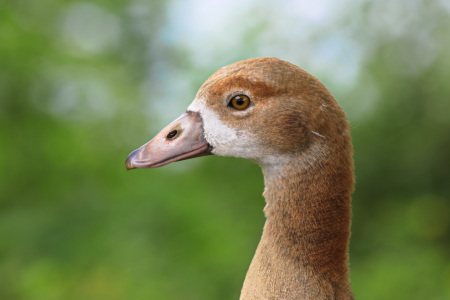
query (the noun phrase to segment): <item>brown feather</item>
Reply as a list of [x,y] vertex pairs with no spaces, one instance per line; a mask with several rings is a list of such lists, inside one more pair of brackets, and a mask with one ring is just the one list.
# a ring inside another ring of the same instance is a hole
[[[241,299],[353,299],[348,276],[348,249],[351,213],[350,204],[353,187],[353,164],[351,139],[346,116],[326,87],[314,77],[296,66],[275,58],[259,58],[236,63],[219,70],[208,79],[198,93],[197,98],[207,99],[207,105],[218,113],[219,118],[231,126],[254,134],[265,151],[264,155],[283,156],[291,158],[286,162],[280,159],[280,166],[274,167],[262,166],[265,177],[265,196],[267,204],[264,210],[267,218],[262,237],[243,286]],[[223,105],[232,94],[241,92],[249,95],[254,106],[252,113],[242,117],[230,115],[229,108]]]

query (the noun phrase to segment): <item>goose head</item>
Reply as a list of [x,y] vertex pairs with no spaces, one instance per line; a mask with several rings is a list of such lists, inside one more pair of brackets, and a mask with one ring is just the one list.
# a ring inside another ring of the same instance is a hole
[[294,65],[276,58],[256,58],[235,63],[218,70],[201,87],[187,111],[161,131],[149,142],[130,154],[126,161],[126,169],[159,167],[175,161],[211,154],[249,159],[260,165],[264,173],[266,206],[264,210],[267,218],[261,239],[245,280],[240,299],[353,299],[348,282],[347,252],[350,233],[350,202],[353,185],[353,166],[351,141],[347,119],[332,95],[316,78]]
[[159,167],[175,161],[211,154],[222,156],[246,158],[257,163],[266,171],[281,168],[285,165],[292,164],[293,159],[304,167],[308,167],[320,157],[324,157],[339,146],[339,138],[345,134],[348,127],[346,119],[342,111],[326,88],[314,77],[293,64],[274,58],[257,58],[234,63],[215,72],[200,88],[194,100],[183,115],[167,126],[149,142],[130,154],[126,161],[126,169]]

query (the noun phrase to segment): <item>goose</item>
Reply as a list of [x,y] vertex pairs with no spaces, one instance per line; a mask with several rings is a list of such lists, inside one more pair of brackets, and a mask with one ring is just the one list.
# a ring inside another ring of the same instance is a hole
[[182,115],[166,127],[147,143],[130,154],[126,160],[126,169],[160,167],[176,161],[207,155],[236,157],[248,159],[258,164],[262,169],[265,187],[263,193],[266,203],[264,210],[266,220],[261,238],[245,278],[239,299],[354,299],[349,283],[348,250],[350,232],[351,210],[350,206],[354,183],[353,166],[353,152],[348,121],[345,114],[335,99],[319,80],[295,65],[276,58],[266,57],[240,61],[219,69],[202,85],[193,101]]

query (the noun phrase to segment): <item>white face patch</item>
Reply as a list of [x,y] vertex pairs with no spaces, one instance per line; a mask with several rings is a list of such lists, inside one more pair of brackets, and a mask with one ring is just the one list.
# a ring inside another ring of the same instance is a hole
[[192,103],[188,106],[187,111],[197,112],[201,113],[202,108],[205,106],[204,100],[203,99],[195,98]]
[[295,162],[296,166],[300,169],[307,169],[313,166],[319,159],[330,155],[330,151],[325,144],[325,136],[313,132],[318,138],[314,144],[308,149],[302,153],[301,157],[295,157],[295,154],[283,154],[277,153],[263,145],[256,135],[252,134],[249,130],[235,128],[231,124],[226,122],[226,118],[220,118],[217,112],[207,106],[206,101],[200,98],[196,98],[186,110],[200,113],[203,121],[204,136],[207,141],[213,148],[212,153],[219,156],[236,157],[246,158],[255,162],[260,165],[266,178],[280,175],[286,166],[291,165]]
[[213,110],[207,107],[204,100],[196,98],[187,110],[200,113],[203,120],[203,125],[205,138],[209,144],[213,147],[212,153],[216,155],[223,156],[240,157],[252,160],[257,160],[262,153],[262,149],[258,149],[258,141],[256,137],[249,132],[237,129],[226,123],[226,121],[220,119],[219,115]]

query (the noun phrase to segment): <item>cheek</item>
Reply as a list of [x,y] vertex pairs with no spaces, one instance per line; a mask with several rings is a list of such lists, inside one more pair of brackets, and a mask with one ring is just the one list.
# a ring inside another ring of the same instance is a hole
[[220,118],[219,113],[204,104],[206,102],[201,99],[197,99],[189,106],[188,110],[199,112],[202,116],[205,140],[213,147],[213,154],[221,156],[241,157],[257,161],[266,156],[277,156],[281,154],[298,151],[307,143],[307,129],[304,124],[307,123],[298,112],[300,110],[293,108],[277,108],[275,117],[272,111],[264,113],[260,109],[260,113],[250,118],[242,119],[232,119]]
[[299,113],[294,110],[279,110],[276,116],[270,115],[264,115],[258,119],[259,137],[264,144],[275,150],[279,153],[285,153],[297,151],[307,142],[307,129],[305,128],[304,121]]

